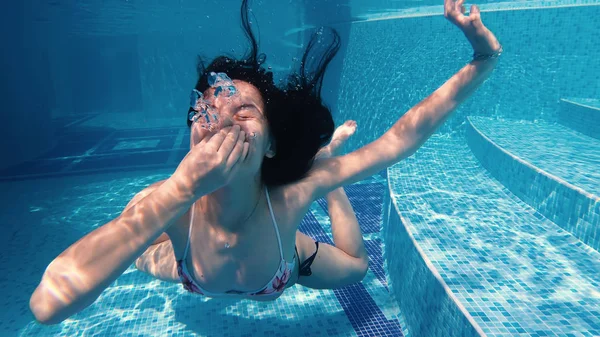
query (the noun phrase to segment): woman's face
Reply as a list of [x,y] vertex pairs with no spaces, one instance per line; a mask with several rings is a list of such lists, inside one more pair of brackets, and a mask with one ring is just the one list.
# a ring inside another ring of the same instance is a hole
[[202,127],[201,119],[191,125],[191,147],[195,146],[205,137],[224,128],[229,128],[235,125],[239,125],[246,135],[246,139],[249,143],[249,149],[247,162],[245,166],[250,170],[257,173],[260,168],[264,156],[272,157],[274,154],[272,147],[268,125],[264,113],[265,106],[260,93],[258,89],[250,83],[238,80],[233,80],[236,91],[234,95],[219,94],[215,97],[215,88],[210,88],[205,91],[202,98],[207,102],[217,116],[219,122],[211,130]]

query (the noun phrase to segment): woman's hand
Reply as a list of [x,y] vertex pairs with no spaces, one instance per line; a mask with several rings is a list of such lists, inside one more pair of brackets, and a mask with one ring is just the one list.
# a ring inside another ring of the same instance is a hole
[[500,44],[492,32],[482,23],[479,9],[476,5],[472,5],[468,16],[464,15],[465,11],[465,7],[463,6],[464,0],[444,0],[444,16],[451,22],[460,28],[465,35],[472,46],[476,54],[488,55],[493,54],[499,51],[501,47]]
[[195,146],[190,151],[181,162],[175,172],[170,179],[174,181],[179,189],[183,189],[184,194],[196,199],[202,196],[212,192],[228,183],[237,171],[248,155],[249,143],[245,141],[246,137],[245,132],[240,129],[239,124],[232,127],[223,129],[204,138]]

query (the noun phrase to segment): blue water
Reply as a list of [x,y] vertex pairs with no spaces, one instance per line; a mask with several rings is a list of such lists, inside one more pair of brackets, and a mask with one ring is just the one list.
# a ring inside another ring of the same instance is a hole
[[[72,3],[32,1],[10,4],[0,21],[7,52],[3,53],[3,113],[0,174],[0,226],[4,231],[0,238],[0,336],[404,336],[600,336],[600,178],[597,171],[600,145],[600,48],[600,1],[564,1],[480,2],[484,22],[498,37],[506,50],[492,75],[415,155],[379,174],[345,188],[359,220],[371,264],[363,282],[337,290],[314,290],[295,286],[273,303],[213,299],[190,295],[178,285],[158,281],[130,267],[94,304],[60,324],[49,328],[35,323],[27,302],[49,262],[79,238],[116,217],[131,198],[143,188],[170,175],[189,148],[189,134],[184,120],[189,90],[195,82],[195,58],[198,53],[209,57],[223,51],[240,56],[246,44],[239,28],[237,2],[180,0],[177,4],[89,0]],[[316,26],[327,25],[339,30],[344,45],[330,67],[323,94],[338,124],[351,118],[358,122],[358,131],[345,145],[348,152],[375,140],[409,109],[432,92],[470,60],[470,47],[459,31],[444,19],[439,1],[336,1],[302,2],[255,0],[253,26],[260,27],[261,47],[278,80],[297,64],[303,47]],[[323,242],[333,243],[325,199],[314,201],[299,230]]]

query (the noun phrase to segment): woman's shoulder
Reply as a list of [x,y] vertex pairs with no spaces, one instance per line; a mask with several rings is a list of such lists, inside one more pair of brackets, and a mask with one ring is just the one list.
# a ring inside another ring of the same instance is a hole
[[289,230],[295,233],[301,221],[313,202],[311,193],[301,184],[294,183],[287,185],[269,189],[274,210],[278,223],[282,224],[286,224]]

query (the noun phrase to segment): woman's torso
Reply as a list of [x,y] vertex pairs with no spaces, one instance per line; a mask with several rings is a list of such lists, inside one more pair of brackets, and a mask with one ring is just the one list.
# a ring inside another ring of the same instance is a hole
[[[269,191],[272,208],[281,241],[282,252],[280,250],[277,235],[265,195],[263,195],[255,211],[237,233],[230,234],[207,216],[200,206],[200,202],[195,203],[194,222],[190,237],[190,244],[186,257],[184,254],[188,238],[191,215],[191,211],[185,212],[167,232],[172,243],[176,260],[183,260],[194,281],[203,289],[211,293],[224,293],[232,290],[246,292],[259,290],[272,280],[281,265],[281,253],[287,263],[294,261],[295,251],[296,230],[305,212],[304,207],[290,207],[290,204],[300,206],[300,204],[287,202],[290,193],[282,188],[274,188]],[[255,300],[271,300],[278,297],[280,293],[269,295],[251,297]],[[297,278],[297,260],[288,286],[292,285]],[[242,295],[237,297],[247,297]]]

